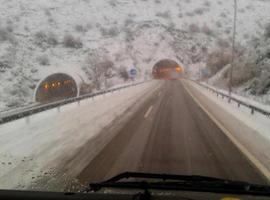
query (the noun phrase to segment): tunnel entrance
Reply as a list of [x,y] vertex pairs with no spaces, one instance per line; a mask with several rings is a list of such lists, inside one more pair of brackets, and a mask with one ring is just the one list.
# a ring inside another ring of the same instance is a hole
[[37,102],[46,103],[64,99],[67,98],[76,97],[78,92],[77,85],[74,79],[70,76],[66,74],[62,73],[57,73],[51,75],[47,77],[39,84],[35,94],[35,99]]
[[183,68],[176,62],[172,60],[168,59],[164,59],[162,60],[161,60],[154,65],[152,72],[154,78],[157,79],[177,79],[181,77],[183,73]]

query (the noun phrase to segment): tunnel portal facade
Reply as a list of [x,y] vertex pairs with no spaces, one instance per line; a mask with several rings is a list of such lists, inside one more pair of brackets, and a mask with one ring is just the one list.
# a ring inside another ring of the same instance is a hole
[[74,97],[76,97],[78,92],[78,88],[76,83],[74,79],[70,76],[66,74],[62,73],[57,73],[49,76],[44,79],[38,86],[36,90],[35,96],[35,100],[38,102],[42,103],[46,103],[64,99]]

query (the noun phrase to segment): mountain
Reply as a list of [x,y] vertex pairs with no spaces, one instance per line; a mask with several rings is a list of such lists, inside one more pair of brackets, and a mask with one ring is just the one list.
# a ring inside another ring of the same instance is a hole
[[[93,84],[93,74],[90,65],[105,60],[111,61],[114,65],[115,69],[137,67],[140,72],[140,78],[151,73],[151,69],[156,62],[165,58],[173,59],[183,66],[190,76],[196,76],[200,67],[205,68],[207,61],[208,55],[222,44],[229,43],[232,35],[233,1],[209,0],[126,0],[17,0],[0,0],[0,99],[0,111],[32,103],[35,89],[41,80],[54,72],[64,72],[78,77],[88,84]],[[239,0],[238,15],[237,42],[242,46],[248,46],[252,38],[258,38],[262,35],[269,20],[270,3],[262,0]],[[118,75],[110,80],[110,85],[124,82]]]

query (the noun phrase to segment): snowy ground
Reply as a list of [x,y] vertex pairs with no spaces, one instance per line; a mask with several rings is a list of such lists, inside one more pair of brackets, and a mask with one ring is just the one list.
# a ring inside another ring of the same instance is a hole
[[251,155],[252,159],[252,163],[259,166],[270,181],[270,118],[256,112],[252,116],[250,109],[243,106],[238,108],[237,104],[233,102],[229,104],[226,98],[223,99],[210,92],[203,87],[193,82],[189,81],[184,82],[192,93],[207,110],[223,127],[225,127],[232,136],[237,141],[247,154]]
[[[63,72],[78,76],[87,82],[91,82],[88,72],[92,70],[86,64],[86,57],[96,51],[101,60],[106,57],[113,62],[116,68],[123,66],[129,68],[136,66],[141,71],[140,76],[144,76],[145,71],[151,71],[154,64],[161,59],[168,58],[174,59],[189,70],[193,63],[204,63],[206,57],[202,51],[210,51],[220,38],[230,40],[233,15],[233,1],[200,0],[150,0],[146,1],[138,0],[131,1],[127,0],[34,0],[0,0],[1,5],[0,12],[0,110],[16,106],[26,105],[33,100],[34,90],[40,80],[53,73]],[[268,1],[252,0],[238,0],[239,5],[237,42],[244,43],[254,36],[262,34],[265,25],[270,19],[269,13],[270,5]],[[83,43],[80,48],[66,47],[63,41],[66,35],[71,35]],[[197,25],[198,32],[190,30],[190,25]],[[202,30],[205,25],[211,30],[204,34]]]
[[[65,174],[58,174],[58,169],[59,165],[64,163],[68,160],[74,158],[78,149],[82,148],[85,143],[98,137],[98,133],[107,126],[124,113],[127,116],[134,111],[140,102],[146,100],[151,93],[161,85],[161,82],[152,81],[112,93],[81,101],[79,106],[76,102],[61,107],[59,111],[55,109],[33,115],[27,119],[23,118],[0,126],[0,189],[39,189],[46,190],[47,183],[51,182],[49,190],[60,190],[56,182],[53,186],[53,177],[59,176],[65,179]],[[97,144],[93,145],[93,149],[88,154],[93,156],[109,141],[112,136],[108,135]],[[83,168],[88,162],[83,158],[76,163],[76,167],[70,167],[69,176],[70,177]],[[40,182],[43,186],[39,187]]]

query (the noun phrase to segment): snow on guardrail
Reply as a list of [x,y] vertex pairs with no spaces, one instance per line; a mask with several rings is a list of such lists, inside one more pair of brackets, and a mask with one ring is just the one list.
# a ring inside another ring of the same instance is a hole
[[222,92],[213,87],[208,85],[204,83],[199,82],[195,80],[189,79],[192,81],[201,86],[205,88],[211,92],[215,93],[218,96],[216,97],[226,98],[228,99],[228,103],[232,103],[230,102],[233,101],[237,103],[239,108],[241,105],[250,108],[251,113],[253,116],[254,112],[256,112],[260,113],[268,117],[270,117],[270,110],[266,109],[267,108],[262,108],[263,106],[254,105],[250,102],[249,102],[242,100],[234,95],[229,96],[228,94],[225,94],[225,92]]
[[78,102],[79,104],[81,100],[97,96],[98,95],[109,93],[129,87],[135,86],[150,81],[149,79],[148,81],[144,81],[121,86],[119,87],[111,88],[106,90],[93,93],[85,94],[78,97],[75,97],[57,101],[45,104],[33,106],[22,108],[16,111],[17,110],[3,113],[5,114],[1,114],[0,119],[0,125],[11,121],[30,116],[31,115],[44,111],[55,108],[59,108],[64,105],[71,103]]

